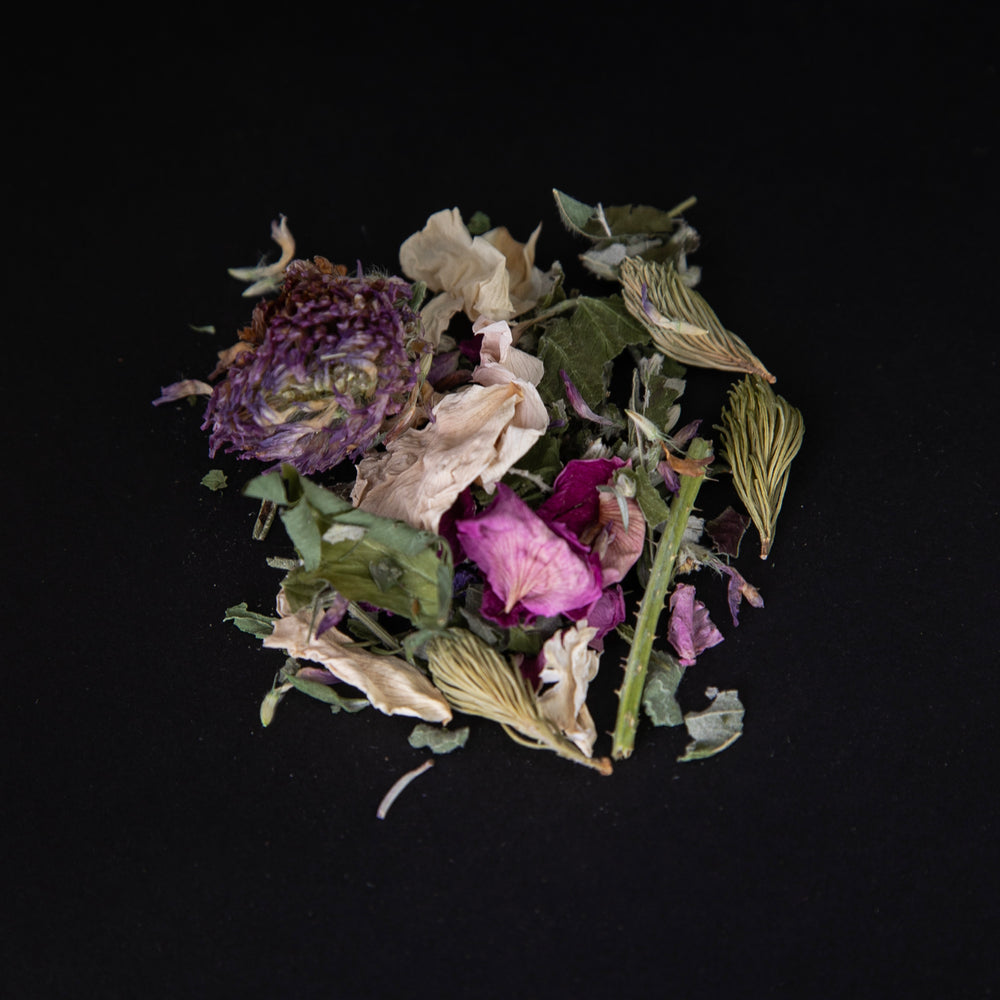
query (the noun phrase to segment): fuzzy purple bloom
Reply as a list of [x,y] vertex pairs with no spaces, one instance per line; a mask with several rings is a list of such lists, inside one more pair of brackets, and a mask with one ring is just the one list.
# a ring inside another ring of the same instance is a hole
[[410,306],[411,286],[399,278],[376,275],[351,277],[320,257],[314,262],[296,260],[288,265],[280,295],[257,306],[246,337],[255,347],[238,355],[210,398],[203,427],[210,430],[210,455],[221,448],[266,462],[288,462],[306,475],[330,469],[348,457],[359,456],[374,442],[385,420],[401,411],[418,381],[422,343],[416,340],[420,319]]
[[678,653],[680,665],[689,666],[694,664],[698,655],[705,650],[722,642],[724,638],[710,619],[707,609],[704,604],[695,598],[695,586],[681,583],[676,585],[669,602],[670,616],[668,627],[668,640]]

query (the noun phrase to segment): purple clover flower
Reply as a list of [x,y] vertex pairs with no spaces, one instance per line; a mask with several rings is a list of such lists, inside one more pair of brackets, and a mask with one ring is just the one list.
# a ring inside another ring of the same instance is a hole
[[213,457],[220,448],[269,463],[289,462],[305,475],[328,470],[347,458],[360,457],[375,440],[385,420],[401,412],[418,381],[423,343],[419,339],[420,319],[410,306],[411,286],[400,278],[378,275],[348,277],[346,270],[318,257],[312,262],[297,260],[289,263],[279,295],[255,307],[250,329],[242,336],[255,346],[238,354],[209,399],[203,429],[211,428],[210,453]]

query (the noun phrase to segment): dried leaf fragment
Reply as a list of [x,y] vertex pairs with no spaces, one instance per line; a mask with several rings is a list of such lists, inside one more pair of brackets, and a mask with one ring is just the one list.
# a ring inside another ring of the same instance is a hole
[[720,691],[716,688],[711,687],[706,690],[706,695],[712,703],[703,711],[686,713],[684,721],[692,740],[685,749],[685,754],[677,759],[682,762],[697,760],[712,756],[727,748],[742,735],[744,708],[735,690]]

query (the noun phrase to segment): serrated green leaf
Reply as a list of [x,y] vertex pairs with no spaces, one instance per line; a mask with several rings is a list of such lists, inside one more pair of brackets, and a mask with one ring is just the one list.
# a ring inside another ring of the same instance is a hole
[[436,754],[449,753],[465,745],[469,735],[469,727],[461,727],[453,730],[425,723],[418,723],[414,728],[408,739],[409,744],[416,749],[426,747]]
[[546,402],[551,403],[565,398],[565,388],[559,372],[564,369],[590,408],[597,410],[604,402],[607,393],[606,368],[629,344],[646,344],[651,339],[644,327],[630,315],[620,295],[605,297],[580,297],[570,316],[558,316],[548,323],[540,339],[538,354],[544,366],[544,374],[538,388]]
[[685,747],[685,754],[677,759],[683,762],[703,759],[715,755],[728,747],[742,735],[744,710],[735,690],[720,691],[710,687],[706,692],[712,703],[703,711],[686,713],[683,720],[693,741]]
[[237,628],[244,632],[263,638],[271,634],[273,630],[273,617],[250,611],[245,601],[226,609],[223,622],[232,621]]
[[200,484],[213,491],[217,491],[225,488],[228,484],[228,480],[226,475],[222,470],[216,469],[212,469],[200,480]]
[[642,704],[647,715],[655,726],[678,726],[684,721],[684,715],[675,697],[678,686],[684,674],[684,668],[672,655],[653,651],[650,658],[645,686],[643,691]]

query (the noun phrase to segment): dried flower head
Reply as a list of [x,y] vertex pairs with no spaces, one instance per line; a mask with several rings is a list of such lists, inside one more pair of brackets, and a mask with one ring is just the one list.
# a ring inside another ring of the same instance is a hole
[[401,411],[417,384],[424,345],[419,338],[420,319],[410,306],[411,286],[401,279],[377,274],[348,276],[345,269],[318,257],[312,262],[298,260],[288,264],[279,296],[256,306],[250,327],[240,335],[249,348],[237,353],[209,400],[204,427],[211,428],[210,451],[213,456],[221,448],[267,462],[288,462],[305,475],[323,471],[354,455],[360,456],[373,444],[385,420]]

